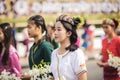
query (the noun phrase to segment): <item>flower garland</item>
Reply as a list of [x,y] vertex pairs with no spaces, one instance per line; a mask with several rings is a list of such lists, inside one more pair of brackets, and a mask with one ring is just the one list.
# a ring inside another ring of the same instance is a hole
[[114,56],[113,53],[108,50],[107,51],[109,54],[108,65],[113,67],[116,68],[117,68],[118,74],[120,78],[120,57]]

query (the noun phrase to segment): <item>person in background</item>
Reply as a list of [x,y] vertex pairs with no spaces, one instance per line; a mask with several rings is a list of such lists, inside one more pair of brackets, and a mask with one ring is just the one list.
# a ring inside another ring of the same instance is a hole
[[59,46],[59,44],[55,41],[55,37],[54,33],[55,31],[55,27],[50,24],[48,24],[47,27],[47,29],[51,39],[51,44],[52,44],[54,49],[58,48]]
[[12,28],[13,40],[13,45],[17,50],[17,46],[16,35],[16,23],[13,23]]
[[104,21],[103,19],[102,25],[103,31],[104,29],[105,35],[106,35],[102,41],[102,48],[101,52],[102,56],[102,59],[98,60],[97,63],[100,67],[103,67],[103,80],[120,80],[120,77],[119,77],[117,69],[112,67],[108,65],[109,54],[111,54],[115,56],[120,57],[120,38],[116,35],[115,31],[117,27],[112,19],[105,19]]
[[77,35],[76,29],[79,22],[79,19],[77,18],[72,18],[67,15],[60,15],[57,19],[55,25],[55,39],[58,43],[59,41],[60,47],[56,49],[52,52],[51,62],[51,66],[50,66],[54,79],[55,80],[87,80],[87,73],[84,55],[83,51],[75,44],[77,40],[78,36]]
[[25,56],[23,57],[27,57],[29,52],[29,42],[30,44],[29,36],[27,30],[27,28],[24,28],[22,32],[23,34],[24,39],[23,40],[23,44],[24,44],[26,48],[25,52]]
[[93,35],[95,28],[95,26],[87,23],[87,21],[85,20],[83,25],[84,33],[82,35],[82,39],[84,40],[82,46],[85,50],[84,50],[86,54],[87,50],[88,52],[92,52],[93,50],[94,45],[93,47],[94,43],[94,35]]
[[51,54],[53,50],[53,48],[49,41],[49,37],[50,38],[47,31],[44,19],[41,15],[35,15],[33,16],[28,19],[28,23],[27,27],[28,31],[28,34],[30,38],[34,38],[34,43],[30,49],[29,60],[29,66],[31,70],[35,64],[37,67],[43,59],[44,62],[51,62]]
[[21,76],[22,71],[21,66],[19,60],[18,52],[17,51],[12,44],[13,40],[12,42],[13,37],[12,33],[12,29],[9,23],[4,23],[0,24],[0,75],[1,73],[5,68],[6,70],[6,71],[10,72],[12,75],[13,73],[17,75],[15,76]]
[[80,47],[80,37],[78,37],[76,42],[75,45],[78,45],[76,46]]
[[83,25],[84,33],[82,35],[83,42],[82,46],[85,50],[89,50],[88,49],[90,45],[90,38],[88,33],[89,31],[89,23],[88,25],[87,20],[85,20]]
[[94,49],[94,36],[95,26],[91,24],[89,26],[89,30],[88,28],[87,32],[89,36],[89,42],[90,40],[89,44],[88,51],[92,52]]
[[119,21],[117,19],[113,18],[112,19],[114,22],[116,27],[117,27],[115,32],[116,32],[117,35],[120,35],[120,28],[116,26],[119,26]]

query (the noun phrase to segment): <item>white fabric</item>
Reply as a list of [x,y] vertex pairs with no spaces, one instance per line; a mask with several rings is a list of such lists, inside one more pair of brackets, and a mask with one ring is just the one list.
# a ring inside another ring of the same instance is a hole
[[3,1],[0,1],[0,12],[2,15],[5,11],[4,1],[3,3]]
[[[57,49],[52,52],[51,65],[50,67],[55,79],[56,80],[60,80],[57,78],[62,77],[62,80],[77,80],[77,74],[79,74],[83,72],[84,71],[86,71],[85,61],[84,54],[81,49],[78,48],[78,49],[72,52],[69,51],[67,52],[62,55],[60,55],[57,53],[58,49]],[[59,76],[58,74],[59,71]]]
[[15,11],[20,15],[27,14],[28,14],[29,10],[29,5],[27,1],[23,0],[20,0],[16,2],[14,6]]

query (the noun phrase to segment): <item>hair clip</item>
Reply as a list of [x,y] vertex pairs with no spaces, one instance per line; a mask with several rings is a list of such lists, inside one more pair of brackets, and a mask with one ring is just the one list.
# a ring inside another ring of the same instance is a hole
[[8,29],[8,26],[5,26],[4,30],[5,28],[5,30]]

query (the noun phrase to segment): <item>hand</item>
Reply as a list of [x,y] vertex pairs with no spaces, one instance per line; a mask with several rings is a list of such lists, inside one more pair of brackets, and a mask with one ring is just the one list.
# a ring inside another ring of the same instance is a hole
[[103,67],[105,67],[109,66],[107,62],[104,62],[103,65]]
[[100,60],[98,61],[97,62],[98,66],[103,67],[107,67],[108,65],[108,63],[107,62],[103,62]]
[[103,62],[100,60],[98,60],[97,63],[98,66],[103,67]]
[[23,80],[30,80],[31,76],[27,75],[23,75],[23,73],[20,78]]

